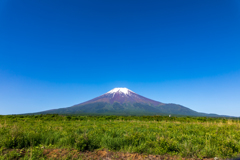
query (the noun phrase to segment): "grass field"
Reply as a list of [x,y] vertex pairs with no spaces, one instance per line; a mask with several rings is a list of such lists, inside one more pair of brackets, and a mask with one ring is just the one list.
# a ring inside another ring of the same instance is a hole
[[[89,152],[96,153],[102,151],[117,153],[130,154],[128,153],[147,155],[165,155],[166,157],[189,158],[203,159],[216,157],[221,158],[235,157],[240,155],[240,124],[238,119],[233,120],[229,119],[212,118],[170,117],[157,116],[135,117],[103,116],[99,117],[73,116],[66,116],[50,115],[40,116],[0,116],[0,159],[55,159],[48,154],[53,150],[57,150],[63,152],[67,152],[63,156],[54,158],[70,159],[86,159],[80,155]],[[116,154],[116,160],[118,155]]]

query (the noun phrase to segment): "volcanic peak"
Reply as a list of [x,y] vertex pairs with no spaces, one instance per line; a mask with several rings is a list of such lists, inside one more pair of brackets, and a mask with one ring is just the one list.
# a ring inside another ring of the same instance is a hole
[[106,93],[109,94],[122,93],[126,95],[129,95],[131,93],[135,93],[127,88],[115,88]]

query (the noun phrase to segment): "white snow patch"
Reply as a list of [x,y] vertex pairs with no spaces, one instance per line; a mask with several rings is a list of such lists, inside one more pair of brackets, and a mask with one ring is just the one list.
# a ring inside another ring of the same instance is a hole
[[126,88],[115,88],[106,93],[109,94],[113,94],[114,97],[114,94],[118,92],[122,93],[126,95],[130,95],[131,93],[135,93],[134,92]]

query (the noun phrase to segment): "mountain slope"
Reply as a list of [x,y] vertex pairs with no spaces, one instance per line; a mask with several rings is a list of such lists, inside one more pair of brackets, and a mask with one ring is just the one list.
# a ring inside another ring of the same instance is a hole
[[50,110],[37,113],[35,114],[83,114],[106,115],[166,115],[170,114],[175,115],[200,116],[216,116],[197,112],[183,106],[175,104],[167,104],[152,100],[137,94],[134,92],[126,88],[114,88],[114,89],[100,96],[90,100],[70,107]]
[[121,103],[146,103],[154,105],[159,105],[163,104],[163,103],[152,100],[139,95],[130,90],[126,88],[114,88],[114,89],[100,96],[86,102],[77,105],[87,104],[97,102],[106,102],[112,104],[115,102]]

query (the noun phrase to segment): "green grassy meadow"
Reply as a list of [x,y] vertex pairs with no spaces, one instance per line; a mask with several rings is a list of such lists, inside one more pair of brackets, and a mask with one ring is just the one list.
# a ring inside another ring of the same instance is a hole
[[[200,158],[198,159],[218,157],[221,158],[235,157],[240,155],[240,123],[238,119],[227,119],[199,117],[178,117],[156,116],[130,116],[126,117],[122,116],[70,116],[48,115],[33,116],[0,116],[0,159],[35,159],[47,159],[43,154],[43,150],[48,148],[67,149],[73,149],[84,152],[87,151],[106,150],[115,152],[148,154],[155,155],[166,155],[190,158]],[[21,154],[22,151],[26,154]]]

